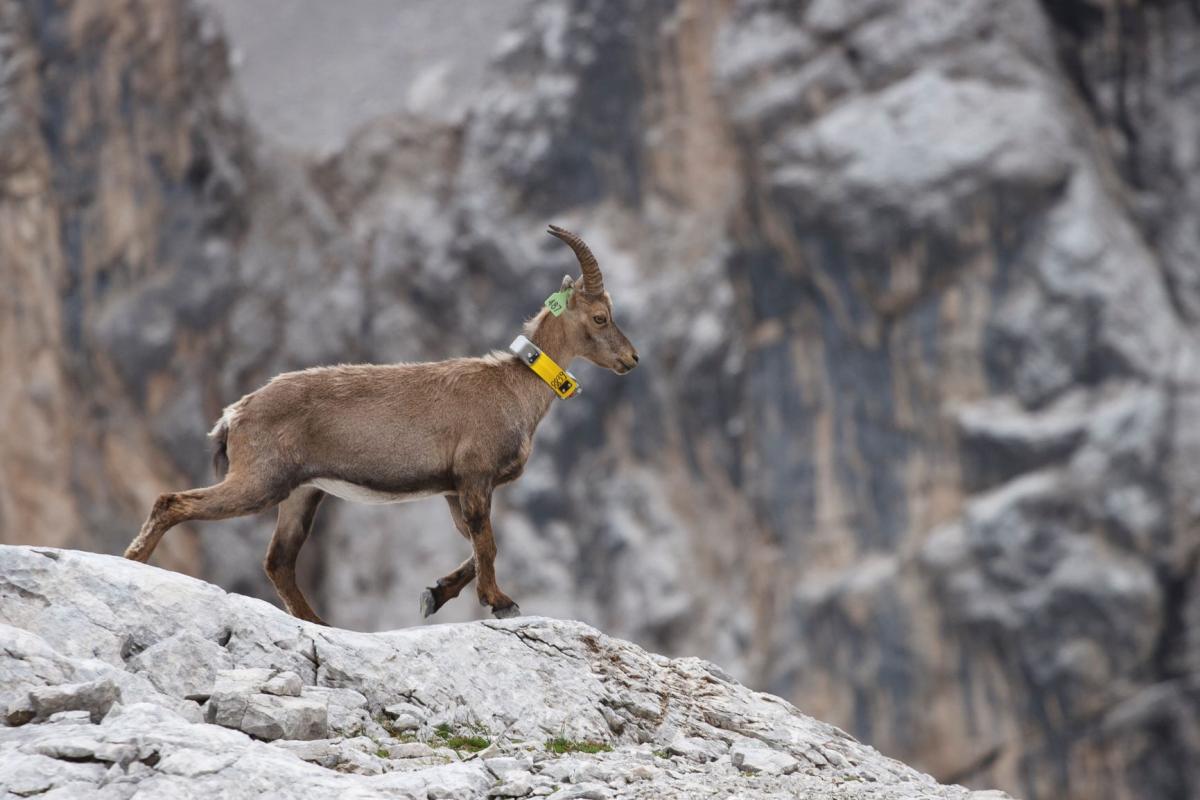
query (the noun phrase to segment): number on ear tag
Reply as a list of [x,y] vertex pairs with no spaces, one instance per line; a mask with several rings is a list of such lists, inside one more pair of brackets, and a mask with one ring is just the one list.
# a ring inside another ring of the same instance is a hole
[[559,316],[566,310],[568,301],[574,289],[569,288],[550,295],[544,302],[545,307],[555,316]]

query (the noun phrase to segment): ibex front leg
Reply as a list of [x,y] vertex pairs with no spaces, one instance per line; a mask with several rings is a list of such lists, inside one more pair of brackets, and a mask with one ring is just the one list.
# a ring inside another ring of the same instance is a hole
[[481,604],[490,606],[495,617],[506,618],[520,615],[520,610],[515,602],[498,588],[495,576],[494,564],[496,549],[490,518],[491,490],[490,483],[464,486],[459,490],[459,500],[464,523],[470,535],[473,549],[477,584],[477,594]]

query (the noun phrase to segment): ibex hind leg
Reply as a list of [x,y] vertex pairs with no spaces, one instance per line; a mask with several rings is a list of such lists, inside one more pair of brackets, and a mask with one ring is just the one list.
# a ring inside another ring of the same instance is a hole
[[[420,598],[420,610],[423,618],[427,618],[438,611],[446,602],[458,596],[462,589],[475,579],[476,569],[474,555],[464,561],[452,572],[438,579],[435,585],[425,589]],[[455,527],[464,538],[470,541],[471,535],[464,521],[458,495],[448,495],[446,498]]]
[[173,527],[183,522],[195,520],[217,520],[257,513],[276,504],[287,494],[286,490],[251,479],[241,480],[230,474],[223,482],[210,487],[160,495],[137,536],[124,553],[126,558],[143,562],[148,560],[164,534]]
[[309,534],[319,506],[325,495],[323,491],[310,487],[301,487],[294,490],[279,506],[278,522],[264,562],[264,567],[283,604],[293,616],[322,625],[326,624],[313,610],[296,583],[296,563],[300,550]]

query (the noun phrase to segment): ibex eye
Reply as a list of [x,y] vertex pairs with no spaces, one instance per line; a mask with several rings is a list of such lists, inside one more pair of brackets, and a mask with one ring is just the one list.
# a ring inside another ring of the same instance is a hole
[[592,318],[594,322],[599,325],[603,325],[607,322],[607,318],[602,315],[597,315]]

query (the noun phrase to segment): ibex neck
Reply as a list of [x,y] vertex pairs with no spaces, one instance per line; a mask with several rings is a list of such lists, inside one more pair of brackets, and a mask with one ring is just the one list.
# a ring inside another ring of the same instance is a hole
[[568,369],[571,363],[578,355],[561,319],[554,316],[544,309],[533,321],[527,337],[540,349],[564,369]]
[[[525,334],[538,348],[562,368],[566,370],[578,354],[564,323],[544,309],[526,326]],[[532,422],[534,428],[548,411],[557,398],[556,394],[545,382],[526,366],[520,365],[521,381],[533,405],[534,415]]]

